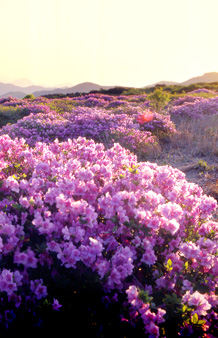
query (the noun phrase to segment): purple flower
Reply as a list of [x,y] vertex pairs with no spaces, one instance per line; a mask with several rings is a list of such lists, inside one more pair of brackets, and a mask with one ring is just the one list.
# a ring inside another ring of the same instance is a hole
[[187,291],[183,297],[183,301],[189,305],[189,306],[194,307],[194,309],[193,313],[197,313],[199,316],[208,314],[206,313],[208,312],[206,311],[211,309],[211,306],[207,300],[205,295],[200,293],[197,291],[196,290],[193,294],[189,291]]
[[54,298],[53,301],[52,306],[54,310],[59,311],[60,311],[61,306],[62,307],[61,303],[60,305],[58,300]]

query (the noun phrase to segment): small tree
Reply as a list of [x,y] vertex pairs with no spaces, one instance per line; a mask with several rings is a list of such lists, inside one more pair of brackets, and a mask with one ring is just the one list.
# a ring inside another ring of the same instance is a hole
[[162,88],[156,88],[154,92],[148,95],[147,97],[148,101],[149,99],[150,105],[155,111],[160,112],[166,105],[169,101],[170,97],[169,93],[163,91]]
[[22,99],[35,99],[35,96],[32,94],[28,94]]

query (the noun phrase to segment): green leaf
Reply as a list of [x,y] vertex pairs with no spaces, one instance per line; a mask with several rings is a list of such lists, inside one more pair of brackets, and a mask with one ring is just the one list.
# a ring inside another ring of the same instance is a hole
[[82,216],[79,220],[81,224],[87,224],[89,222],[86,220],[82,219]]
[[134,180],[132,181],[134,185],[135,184],[137,187],[140,183],[140,181],[138,180]]
[[171,304],[179,304],[181,303],[181,299],[179,297],[178,299],[176,293],[174,293],[170,295],[168,294],[166,294],[165,298],[163,300],[165,303],[170,305]]
[[21,205],[17,204],[12,204],[12,207],[17,210],[18,210],[18,211],[23,209],[23,207]]
[[138,294],[138,298],[144,302],[145,303],[150,303],[152,301],[153,297],[148,296],[148,291],[140,290],[139,290]]
[[198,323],[198,325],[204,325],[206,322],[206,320],[199,320]]
[[191,319],[191,323],[196,324],[198,324],[198,316],[196,312],[192,317]]
[[166,269],[169,271],[171,271],[173,269],[172,264],[172,263],[171,259],[168,259],[167,264],[166,266],[165,264]]
[[172,266],[172,262],[171,259],[168,259],[167,264],[167,266],[171,267]]
[[120,178],[125,178],[125,175],[121,174],[120,173]]
[[186,312],[187,308],[187,306],[185,305],[183,305],[182,310],[182,312]]
[[44,252],[45,251],[47,247],[46,242],[41,243],[43,244],[36,244],[37,251],[42,252]]

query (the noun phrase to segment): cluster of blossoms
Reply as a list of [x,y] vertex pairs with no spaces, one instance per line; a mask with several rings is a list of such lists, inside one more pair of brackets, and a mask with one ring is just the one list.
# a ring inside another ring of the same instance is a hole
[[170,110],[170,114],[174,117],[181,116],[193,118],[202,118],[206,116],[210,116],[217,115],[218,111],[218,96],[213,97],[211,98],[207,98],[192,96],[186,96],[178,99],[173,102],[173,106]]
[[1,98],[0,100],[0,104],[6,105],[6,106],[11,104],[12,105],[16,105],[20,103],[20,100],[17,99],[11,96],[6,97],[8,98]]
[[215,92],[212,90],[210,90],[206,88],[199,88],[194,90],[188,93],[191,93],[189,94],[202,93],[210,93],[214,94]]
[[[61,143],[57,140],[48,144],[41,142],[36,142],[34,148],[29,147],[22,138],[13,140],[7,135],[1,135],[0,140],[0,240],[1,266],[0,272],[1,312],[12,308],[14,312],[42,305],[45,298],[55,311],[61,307],[57,294],[54,294],[51,287],[64,271],[77,271],[81,266],[96,275],[105,293],[111,297],[117,294],[118,300],[122,299],[129,310],[129,315],[124,318],[133,323],[143,321],[145,333],[152,337],[159,337],[162,329],[172,320],[178,324],[178,332],[184,329],[194,330],[197,321],[197,326],[206,327],[209,333],[217,323],[217,315],[218,247],[217,236],[218,224],[211,219],[217,205],[214,199],[203,194],[203,190],[193,183],[187,182],[183,173],[176,169],[147,162],[137,162],[137,157],[117,144],[106,150],[102,144],[81,137]],[[173,306],[173,319],[170,317]]]
[[[110,102],[117,102],[112,105],[114,107],[127,103],[135,104],[148,102],[146,98],[147,98],[147,95],[143,94],[139,95],[129,95],[131,96],[125,95],[114,96],[112,95],[102,94],[94,93],[96,94],[91,94],[83,95],[79,97],[75,97],[72,99],[76,105],[78,105],[82,106],[83,103],[85,106],[89,106],[89,105],[92,101],[92,106],[101,106],[105,108],[107,107]],[[81,102],[80,103],[80,104],[77,103]]]
[[145,155],[151,154],[152,152],[156,152],[156,153],[160,152],[160,148],[156,138],[152,134],[151,132],[147,131],[142,131],[138,129],[134,128],[128,128],[120,126],[116,128],[111,129],[111,136],[113,137],[113,141],[118,143],[125,148],[136,154],[139,160],[145,157]]
[[[149,103],[146,99],[146,95],[121,96],[115,97],[107,95],[93,94],[89,94],[83,96],[59,100],[55,99],[39,98],[32,100],[10,100],[1,106],[9,105],[16,107],[25,111],[25,115],[31,115],[11,126],[7,126],[2,129],[1,134],[5,133],[13,137],[24,137],[32,147],[36,141],[46,142],[55,140],[55,135],[62,140],[79,136],[92,137],[95,141],[99,140],[105,143],[104,138],[106,136],[101,134],[106,134],[107,139],[111,131],[119,127],[127,128],[125,134],[136,134],[136,139],[135,144],[129,145],[132,150],[137,148],[139,133],[143,140],[148,139],[152,139],[148,132],[152,133],[152,136],[162,137],[164,135],[170,135],[176,132],[175,127],[170,118],[170,115],[162,115],[155,112],[153,115],[153,119],[141,125],[137,121],[138,116],[146,113]],[[131,136],[132,142],[135,137]],[[152,143],[155,143],[153,137]]]
[[[104,107],[108,104],[108,100],[104,97],[105,98],[99,98],[93,95],[87,95],[73,99],[75,107],[76,106],[93,107]],[[111,100],[113,100],[112,97]]]
[[190,103],[194,103],[195,101],[199,101],[203,99],[203,98],[199,96],[187,95],[185,96],[183,96],[173,100],[171,104],[174,107],[180,106],[184,104]]
[[50,111],[48,114],[40,113],[36,115],[31,114],[23,119],[18,121],[17,124],[9,125],[3,127],[1,133],[8,134],[12,137],[18,137],[20,138],[25,137],[28,143],[32,146],[38,141],[50,142],[59,137],[62,140],[66,140],[69,138],[75,138],[79,136],[83,136],[97,138],[103,133],[120,124],[127,125],[133,124],[130,118],[124,115],[116,116],[107,114],[107,112],[98,109],[95,110],[83,107],[78,107],[71,113],[58,114],[54,111]]
[[67,112],[59,113],[45,105],[39,104],[28,108],[31,114],[19,120],[16,124],[4,126],[1,131],[1,135],[7,134],[14,139],[16,137],[21,138],[25,138],[27,143],[31,146],[34,146],[36,142],[44,142],[48,143],[53,141],[57,138],[61,141],[65,141],[69,138],[73,139],[81,136],[103,143],[106,147],[111,147],[115,141],[120,143],[120,144],[136,154],[140,157],[145,155],[158,148],[155,132],[159,131],[163,131],[167,134],[175,131],[173,125],[168,116],[162,116],[156,113],[152,121],[141,126],[136,119],[138,110],[132,107],[132,114],[127,114],[124,112],[115,113],[110,110],[100,108],[78,107],[74,107],[71,112]]
[[[174,124],[168,114],[164,115],[160,114],[156,112],[152,113],[147,110],[145,110],[149,112],[144,114],[142,116],[146,117],[145,118],[145,124],[142,118],[142,123],[138,122],[141,124],[140,129],[144,131],[148,131],[152,132],[152,134],[157,136],[160,138],[168,136],[176,133],[176,129]],[[139,117],[140,119],[140,114]]]
[[37,102],[38,104],[45,103],[49,103],[50,100],[44,97],[38,97],[34,99],[27,99],[29,98],[23,99],[18,99],[14,97],[10,96],[6,97],[8,98],[4,98],[0,99],[0,104],[3,106],[13,106],[15,107],[20,105],[23,106],[34,106]]

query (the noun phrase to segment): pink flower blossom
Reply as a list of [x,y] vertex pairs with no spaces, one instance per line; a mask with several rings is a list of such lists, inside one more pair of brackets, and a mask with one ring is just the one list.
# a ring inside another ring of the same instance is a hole
[[153,249],[147,249],[145,253],[143,255],[141,261],[146,264],[150,266],[154,264],[157,260],[157,258]]
[[158,205],[158,211],[165,217],[170,220],[174,219],[178,221],[181,219],[183,211],[182,210],[181,206],[176,203],[169,202],[165,204],[162,204]]
[[39,279],[35,280],[31,280],[30,283],[30,287],[31,291],[35,294],[36,298],[39,299],[43,298],[47,296],[47,287],[43,285],[43,281],[42,279]]
[[206,296],[202,294],[197,291],[195,291],[192,295],[190,291],[187,291],[183,297],[183,301],[189,305],[189,306],[194,307],[194,313],[196,312],[199,316],[202,315],[204,315],[203,316],[207,314],[207,310],[210,310],[211,308],[211,304],[206,300],[207,296],[205,297]]
[[[7,269],[3,269],[0,275],[0,288],[1,292],[5,291],[10,297],[16,290],[17,292],[17,285],[14,281],[14,273]],[[17,281],[20,282],[20,281],[21,280]]]
[[146,332],[149,334],[149,338],[159,337],[159,327],[151,321],[149,324],[145,325]]
[[189,243],[181,243],[179,248],[180,248],[181,253],[188,259],[192,259],[194,258],[198,259],[199,256],[201,252],[200,248],[196,244],[192,242],[187,242]]
[[12,176],[9,176],[5,181],[5,186],[11,189],[11,191],[13,191],[17,193],[19,193],[19,184],[17,180]]

